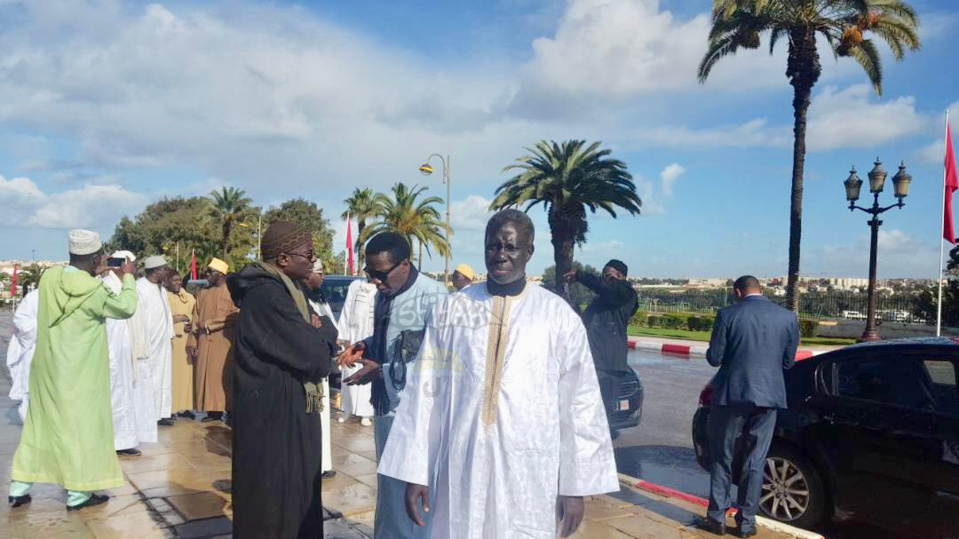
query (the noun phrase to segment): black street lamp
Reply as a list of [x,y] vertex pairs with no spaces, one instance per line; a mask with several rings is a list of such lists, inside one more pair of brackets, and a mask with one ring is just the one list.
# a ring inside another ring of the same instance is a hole
[[908,194],[912,178],[907,172],[903,161],[900,166],[898,173],[893,177],[894,191],[895,196],[899,201],[895,204],[885,207],[879,205],[878,198],[883,189],[887,174],[882,168],[878,157],[873,168],[868,174],[870,191],[874,196],[874,203],[871,208],[860,207],[854,204],[859,198],[861,187],[863,182],[857,175],[854,165],[849,176],[844,183],[850,211],[858,209],[872,215],[872,219],[866,222],[871,228],[871,237],[869,271],[868,306],[866,328],[860,339],[862,341],[875,341],[880,339],[876,321],[877,307],[876,286],[878,229],[883,222],[878,219],[879,215],[893,208],[902,208],[904,204],[903,200]]

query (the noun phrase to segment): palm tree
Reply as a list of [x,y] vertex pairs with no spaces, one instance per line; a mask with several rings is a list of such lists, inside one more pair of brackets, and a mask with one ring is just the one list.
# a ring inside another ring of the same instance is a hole
[[561,144],[543,140],[531,149],[527,148],[529,155],[519,158],[515,164],[505,167],[503,171],[520,170],[518,174],[498,187],[490,209],[495,210],[526,204],[525,212],[538,204],[543,204],[548,214],[557,274],[556,290],[562,290],[559,280],[573,268],[573,245],[584,243],[588,227],[586,208],[593,214],[600,208],[615,218],[617,206],[634,215],[639,214],[642,202],[624,162],[608,157],[612,151],[600,148],[600,141],[588,145],[582,140],[565,141]]
[[366,220],[377,216],[377,206],[375,202],[375,196],[372,190],[368,188],[361,189],[356,187],[351,196],[343,201],[349,209],[341,215],[341,219],[346,219],[350,215],[357,220],[357,237],[354,248],[357,251],[359,267],[363,267],[365,254],[363,253],[361,238],[366,227]]
[[918,19],[912,7],[900,0],[714,0],[712,25],[708,50],[699,67],[699,81],[705,82],[711,70],[721,58],[742,50],[759,48],[761,34],[770,35],[770,54],[781,39],[788,39],[787,77],[794,89],[794,137],[787,296],[787,304],[794,312],[799,310],[798,284],[800,257],[803,179],[807,112],[811,101],[812,89],[821,75],[821,66],[817,46],[817,36],[822,36],[831,46],[836,57],[851,57],[863,67],[877,94],[881,94],[882,70],[878,49],[873,40],[863,36],[870,31],[887,44],[898,61],[902,59],[906,49],[919,50]]
[[375,216],[381,220],[364,228],[359,234],[359,243],[364,243],[375,234],[388,230],[398,232],[406,237],[412,249],[414,238],[430,253],[431,245],[439,255],[444,256],[451,251],[445,232],[445,226],[441,219],[440,213],[435,206],[444,202],[440,197],[432,196],[418,201],[419,196],[429,188],[415,186],[411,188],[402,183],[397,183],[392,188],[392,197],[379,192],[374,196]]
[[252,201],[245,196],[245,191],[230,187],[223,187],[221,191],[212,191],[208,200],[208,216],[221,226],[221,246],[224,257],[228,257],[232,248],[230,241],[233,226],[243,219],[244,215],[250,208]]

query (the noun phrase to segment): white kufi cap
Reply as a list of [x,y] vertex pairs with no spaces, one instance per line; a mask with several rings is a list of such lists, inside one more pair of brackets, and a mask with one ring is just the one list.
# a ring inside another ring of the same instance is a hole
[[163,256],[156,255],[146,258],[144,262],[144,269],[154,269],[169,265]]
[[73,255],[87,255],[99,252],[102,248],[102,243],[98,233],[86,230],[76,229],[69,232],[68,236],[69,242],[69,253]]
[[313,266],[313,270],[312,268],[313,273],[323,273],[324,271],[323,265],[321,260],[317,259],[314,263]]

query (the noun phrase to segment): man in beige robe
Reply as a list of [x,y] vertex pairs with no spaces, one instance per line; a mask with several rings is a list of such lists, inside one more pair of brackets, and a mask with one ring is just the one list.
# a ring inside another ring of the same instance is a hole
[[172,340],[172,409],[176,415],[193,419],[195,389],[194,384],[194,369],[193,358],[188,355],[187,348],[189,337],[192,332],[192,319],[196,304],[194,296],[182,288],[182,278],[178,272],[172,270],[166,284],[168,298],[174,325],[174,336]]
[[215,258],[208,264],[207,275],[210,287],[199,293],[193,317],[194,327],[188,343],[189,353],[195,358],[196,402],[196,409],[207,414],[203,422],[223,419],[223,412],[229,410],[232,390],[232,344],[236,317],[239,310],[234,304],[226,284],[226,277],[229,267],[225,261]]

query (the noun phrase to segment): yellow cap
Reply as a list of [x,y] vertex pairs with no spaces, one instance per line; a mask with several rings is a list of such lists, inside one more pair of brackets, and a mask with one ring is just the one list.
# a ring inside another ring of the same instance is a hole
[[460,273],[472,281],[475,276],[473,269],[469,266],[465,264],[460,264],[453,270]]
[[219,273],[227,274],[229,269],[229,265],[221,259],[216,258],[212,258],[207,267],[214,270],[221,272]]

